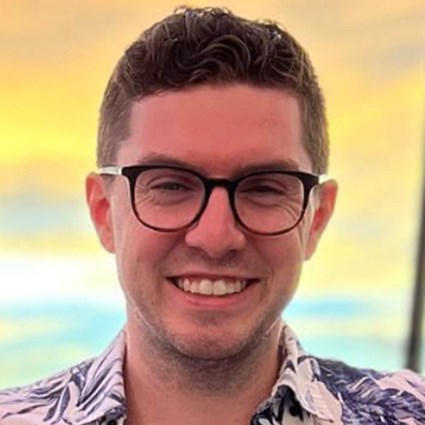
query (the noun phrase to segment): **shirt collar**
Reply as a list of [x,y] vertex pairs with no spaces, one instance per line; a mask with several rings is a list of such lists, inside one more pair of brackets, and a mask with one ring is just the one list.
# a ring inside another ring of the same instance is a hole
[[[86,425],[100,420],[117,419],[125,417],[127,413],[125,402],[125,395],[123,373],[126,339],[126,334],[124,329],[102,355],[71,370],[71,376],[69,386],[78,385],[78,381],[83,383],[83,387],[80,391],[80,397],[70,404],[67,419],[75,425]],[[331,411],[327,403],[328,393],[320,380],[320,370],[316,359],[304,352],[297,338],[289,326],[285,325],[281,333],[280,347],[283,361],[280,370],[278,378],[272,390],[271,398],[278,397],[285,388],[290,388],[303,409],[324,421],[333,422]]]
[[94,423],[102,423],[111,420],[126,417],[127,411],[125,403],[125,394],[123,373],[126,339],[125,331],[123,329],[102,355],[71,369],[71,377],[68,385],[71,395],[73,391],[73,386],[79,387],[79,397],[69,404],[69,408],[66,415],[68,421],[74,425],[86,425]]
[[324,421],[333,422],[333,415],[328,404],[329,394],[324,385],[320,379],[320,369],[317,360],[313,357],[305,353],[296,336],[286,323],[282,330],[280,343],[282,362],[278,377],[272,391],[272,398],[282,393],[285,388],[290,388],[303,409]]

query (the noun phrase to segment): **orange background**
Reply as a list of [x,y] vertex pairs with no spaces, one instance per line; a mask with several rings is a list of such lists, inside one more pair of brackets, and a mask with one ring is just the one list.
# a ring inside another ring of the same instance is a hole
[[[94,168],[97,112],[104,87],[112,69],[125,47],[145,28],[172,11],[177,3],[171,1],[95,0],[54,1],[50,0],[0,0],[0,261],[16,264],[0,271],[0,339],[19,342],[26,335],[20,323],[1,319],[1,304],[64,296],[97,297],[101,300],[118,291],[112,258],[101,251],[85,209],[83,188],[85,175]],[[423,161],[423,137],[425,104],[424,53],[425,6],[422,0],[383,2],[366,0],[351,2],[336,0],[292,0],[251,2],[230,0],[225,4],[236,13],[251,18],[271,18],[283,24],[310,53],[327,100],[332,148],[330,175],[340,182],[340,195],[334,219],[315,258],[306,265],[300,296],[335,294],[360,297],[380,296],[397,291],[402,295],[403,311],[392,305],[388,318],[356,331],[405,335],[407,323],[406,310],[413,281]],[[73,266],[68,270],[55,270],[53,263],[73,258],[92,259],[93,266],[86,275]],[[20,270],[22,258],[34,258],[41,265],[34,274]],[[211,5],[204,1],[193,1],[192,5]],[[36,323],[31,329],[41,329]]]

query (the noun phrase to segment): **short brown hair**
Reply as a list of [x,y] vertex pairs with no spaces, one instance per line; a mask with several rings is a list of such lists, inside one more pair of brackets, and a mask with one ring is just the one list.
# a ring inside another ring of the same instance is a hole
[[120,141],[128,137],[128,125],[131,103],[146,96],[169,90],[178,90],[201,84],[217,84],[246,83],[261,87],[285,89],[296,95],[303,110],[304,145],[312,161],[314,172],[326,173],[328,161],[328,137],[324,101],[314,70],[307,54],[291,35],[275,23],[269,21],[257,22],[238,17],[226,9],[216,8],[185,8],[177,8],[174,13],[146,30],[131,44],[117,64],[108,83],[101,106],[98,136],[97,161],[99,166],[111,165],[115,161]]

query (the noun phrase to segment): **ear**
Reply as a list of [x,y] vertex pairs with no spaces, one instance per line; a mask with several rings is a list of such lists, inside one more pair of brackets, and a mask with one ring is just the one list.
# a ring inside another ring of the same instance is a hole
[[316,187],[316,193],[312,192],[312,196],[315,197],[314,202],[314,206],[313,217],[311,223],[307,240],[305,255],[306,260],[310,259],[315,251],[321,236],[325,229],[333,213],[335,204],[338,186],[335,180],[329,180]]
[[86,179],[86,200],[89,208],[91,219],[94,225],[101,243],[104,248],[111,253],[114,252],[114,241],[111,217],[111,212],[108,189],[103,178],[99,175],[95,173],[90,173]]

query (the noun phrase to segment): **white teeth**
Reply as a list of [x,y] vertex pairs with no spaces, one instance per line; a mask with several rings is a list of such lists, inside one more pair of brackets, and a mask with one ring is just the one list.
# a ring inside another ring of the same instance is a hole
[[216,281],[213,286],[213,294],[216,295],[225,295],[226,293],[226,283],[224,280],[220,279],[221,280]]
[[210,280],[204,279],[202,279],[199,284],[199,293],[203,294],[204,295],[209,295],[213,294],[213,284]]
[[195,281],[191,283],[190,288],[190,292],[192,293],[196,293],[194,294],[201,292],[199,291],[200,285],[199,281]]
[[182,281],[179,281],[179,287],[182,287],[180,288],[185,290],[183,291],[190,292],[190,285],[191,287],[189,279],[185,278],[183,281],[183,287],[180,286],[180,282]]
[[226,286],[226,293],[228,294],[232,294],[236,292],[236,288],[234,282],[233,284],[227,285]]
[[210,296],[212,295],[217,296],[223,296],[241,292],[247,287],[247,280],[228,280],[224,279],[212,280],[204,278],[200,280],[194,279],[192,280],[188,278],[178,278],[176,281],[178,287],[185,292],[189,292],[195,294],[200,294]]

